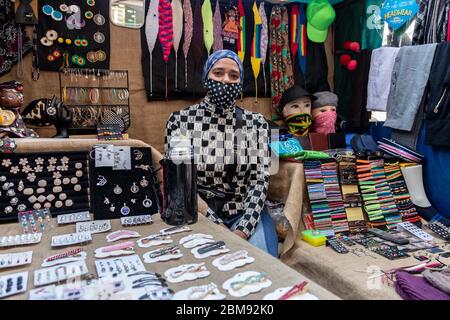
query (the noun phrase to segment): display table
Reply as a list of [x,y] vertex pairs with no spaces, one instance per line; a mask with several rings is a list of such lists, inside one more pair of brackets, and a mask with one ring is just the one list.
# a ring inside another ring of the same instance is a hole
[[[191,254],[190,250],[180,246],[183,257],[177,260],[149,264],[145,264],[146,270],[163,274],[168,269],[183,264],[205,262],[211,274],[206,278],[174,284],[168,283],[170,288],[176,291],[196,285],[201,285],[213,282],[219,286],[222,293],[228,294],[221,286],[228,279],[239,272],[250,271],[267,272],[272,282],[271,286],[257,293],[251,294],[241,299],[260,299],[277,288],[291,286],[305,280],[309,282],[309,292],[321,299],[340,299],[336,296],[287,266],[279,260],[274,258],[243,240],[226,229],[211,222],[206,218],[200,215],[197,223],[190,226],[193,231],[170,235],[177,245],[181,238],[193,233],[204,233],[213,235],[215,240],[224,240],[231,252],[241,249],[247,250],[250,256],[255,257],[255,262],[240,268],[225,272],[220,271],[210,263],[217,257],[211,257],[201,260],[197,259]],[[66,252],[68,248],[58,249],[52,249],[50,244],[52,235],[71,233],[75,232],[75,224],[59,226],[44,233],[42,239],[39,244],[0,250],[0,254],[33,250],[32,264],[25,266],[1,270],[1,274],[5,274],[24,271],[29,271],[28,290],[33,288],[34,270],[41,268],[41,264],[46,257],[62,252]],[[112,220],[112,229],[108,232],[92,235],[93,241],[88,244],[81,246],[87,253],[87,265],[91,274],[97,275],[94,263],[94,256],[93,251],[97,248],[108,245],[106,235],[110,232],[121,229],[120,220]],[[157,215],[153,215],[154,224],[123,228],[137,231],[143,236],[157,233],[162,229],[168,227]],[[19,223],[0,224],[0,235],[14,235],[20,232]],[[149,248],[135,248],[136,252],[141,258],[144,253],[164,246],[165,245]],[[6,299],[28,299],[28,294],[23,294],[12,296]],[[226,299],[234,299],[229,294]],[[74,248],[79,246],[70,246]]]

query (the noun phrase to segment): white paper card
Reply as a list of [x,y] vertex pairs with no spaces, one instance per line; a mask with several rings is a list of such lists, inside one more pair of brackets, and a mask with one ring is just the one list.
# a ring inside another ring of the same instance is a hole
[[88,222],[78,222],[76,225],[76,232],[78,233],[85,232],[89,232],[92,234],[100,233],[105,232],[111,230],[111,221],[109,220],[94,220],[96,221]]
[[214,282],[209,284],[200,286],[194,286],[184,290],[179,291],[173,296],[173,300],[223,300],[227,296],[221,293],[218,287]]
[[32,256],[33,252],[32,251],[28,251],[26,252],[13,253],[5,254],[0,254],[0,269],[19,266],[29,264],[32,262]]
[[234,297],[243,297],[253,293],[255,293],[272,285],[272,283],[265,272],[248,271],[237,274],[223,283],[223,288],[228,291],[228,293]]

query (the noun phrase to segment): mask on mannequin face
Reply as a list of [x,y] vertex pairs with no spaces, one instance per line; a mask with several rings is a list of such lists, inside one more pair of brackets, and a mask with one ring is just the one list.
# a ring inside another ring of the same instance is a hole
[[324,107],[313,109],[312,114],[313,112],[313,121],[314,119],[313,130],[314,132],[326,134],[331,133],[335,133],[335,128],[337,117],[336,108],[333,106],[324,106]]
[[311,99],[308,97],[302,97],[297,99],[286,104],[283,108],[282,114],[285,119],[294,114],[304,113],[311,114]]
[[225,109],[231,109],[235,104],[235,100],[241,95],[242,89],[242,85],[239,83],[224,83],[212,79],[208,79],[205,84],[207,89],[207,93],[208,101],[212,104],[220,108]]
[[290,133],[297,136],[304,136],[308,134],[312,123],[312,119],[310,114],[306,113],[296,113],[298,114],[293,114],[289,116],[284,120],[288,128],[289,133]]

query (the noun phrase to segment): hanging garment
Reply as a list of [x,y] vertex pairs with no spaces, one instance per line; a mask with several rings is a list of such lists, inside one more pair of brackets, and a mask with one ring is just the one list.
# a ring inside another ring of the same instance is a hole
[[411,131],[423,95],[427,84],[437,44],[429,44],[427,45],[402,47],[398,52],[392,74],[392,81],[387,104],[387,118],[385,122],[385,126],[400,130]]
[[252,45],[251,50],[251,64],[253,72],[255,83],[255,99],[257,102],[258,92],[258,85],[257,80],[260,72],[261,64],[261,51],[260,53],[261,32],[262,26],[261,22],[261,18],[259,14],[258,8],[255,1],[252,8],[254,17],[254,29]]
[[383,47],[373,50],[371,60],[367,93],[367,111],[386,111],[386,107],[391,84],[391,76],[395,61],[395,59],[400,49],[401,48],[387,47]]
[[[203,55],[205,50],[204,49],[203,24],[202,20],[201,11],[200,0],[197,0],[195,5],[193,23],[194,27],[193,28],[193,35],[191,44],[193,57],[194,61],[194,70],[191,72],[195,73],[194,76],[197,76],[198,70],[201,70],[201,64]],[[194,95],[196,90],[194,88]]]
[[264,95],[267,96],[267,83],[265,69],[265,64],[267,55],[267,51],[269,39],[268,34],[268,28],[267,17],[264,6],[264,2],[261,2],[259,8],[259,15],[261,19],[261,26],[262,24],[261,30],[260,51],[262,67],[263,72],[264,84]]
[[172,9],[171,5],[170,0],[160,0],[159,5],[159,39],[162,49],[163,55],[163,59],[166,65],[165,88],[166,86],[165,93],[166,101],[168,98],[167,70],[167,65],[169,57],[173,43],[173,22]]
[[289,49],[288,20],[287,9],[283,6],[274,6],[271,13],[270,21],[271,29],[269,46],[270,48],[270,66],[271,74],[272,106],[275,113],[279,102],[284,91],[294,85],[292,62]]
[[150,95],[153,96],[153,66],[152,59],[153,53],[158,36],[159,24],[159,10],[158,12],[159,4],[159,0],[151,0],[145,22],[145,31],[147,42],[148,47],[150,55]]
[[25,29],[16,25],[14,21],[14,4],[10,1],[4,1],[0,9],[0,77],[10,71],[13,65],[21,59],[19,52],[20,35],[22,35],[22,57],[31,50],[32,46],[31,40],[26,35]]
[[291,20],[290,27],[290,45],[292,57],[293,61],[295,59],[299,46],[299,27],[298,29],[299,21],[299,9],[297,5],[294,5],[291,10],[291,14],[290,16]]
[[175,90],[178,90],[178,52],[183,32],[183,9],[182,5],[181,0],[173,0],[172,3],[173,26],[173,46],[175,53]]
[[190,47],[193,34],[193,15],[192,11],[191,2],[187,0],[185,0],[183,4],[184,22],[184,32],[183,51],[185,62],[185,87],[187,87],[188,83],[188,55]]
[[365,0],[365,11],[362,26],[362,30],[361,49],[374,49],[378,48],[382,46],[384,25],[384,20],[380,13],[381,8],[385,0]]
[[216,1],[216,2],[214,14],[213,19],[213,37],[214,35],[213,50],[214,52],[223,49],[222,32],[222,21],[219,0]]
[[305,6],[301,5],[303,6],[300,6],[298,23],[299,24],[298,28],[299,46],[299,53],[298,57],[300,69],[304,77],[305,78],[306,78],[307,66],[307,38],[306,27],[307,23],[306,19]]
[[242,0],[239,0],[238,4],[239,22],[239,37],[237,45],[237,52],[242,62],[244,62],[246,46],[246,22],[244,4],[243,6]]
[[437,43],[445,41],[447,39],[448,19],[449,19],[450,3],[448,0],[436,0],[432,1],[426,0],[421,0],[416,18],[412,43],[413,45],[424,44]]
[[204,42],[208,56],[210,54],[212,46],[214,41],[213,34],[213,17],[211,4],[210,0],[204,0],[201,11],[202,11],[203,28],[203,32]]

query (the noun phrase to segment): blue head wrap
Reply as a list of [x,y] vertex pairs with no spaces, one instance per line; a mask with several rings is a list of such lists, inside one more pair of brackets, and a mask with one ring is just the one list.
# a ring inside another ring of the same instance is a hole
[[240,72],[240,83],[243,84],[244,74],[243,65],[241,60],[238,55],[234,52],[230,50],[218,50],[211,54],[208,58],[204,66],[203,70],[203,74],[202,79],[204,84],[208,78],[208,75],[211,69],[216,62],[224,58],[228,58],[234,60],[237,64],[239,68]]

